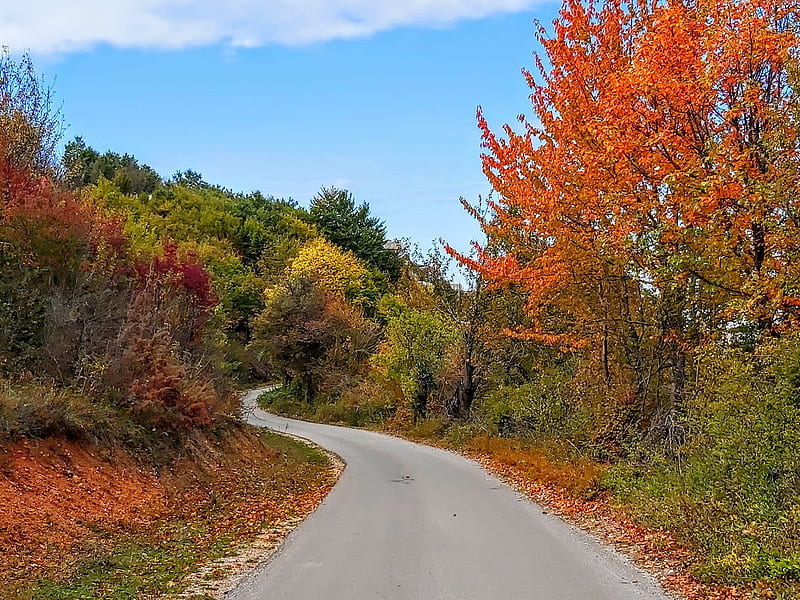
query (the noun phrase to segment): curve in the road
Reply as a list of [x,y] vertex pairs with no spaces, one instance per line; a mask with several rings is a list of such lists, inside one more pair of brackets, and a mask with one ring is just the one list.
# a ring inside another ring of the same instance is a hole
[[249,422],[306,438],[340,455],[348,465],[327,500],[291,535],[280,552],[226,597],[230,600],[664,600],[666,596],[649,575],[633,566],[628,560],[542,510],[472,462],[448,452],[372,432],[296,421],[268,414],[254,406],[258,391],[245,395]]

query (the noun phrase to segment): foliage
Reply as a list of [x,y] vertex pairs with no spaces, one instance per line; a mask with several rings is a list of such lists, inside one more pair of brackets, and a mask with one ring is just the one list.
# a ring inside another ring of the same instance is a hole
[[800,361],[800,343],[795,334],[788,339],[763,345],[756,354],[720,347],[706,348],[700,361],[702,376],[699,393],[689,407],[686,444],[678,446],[679,460],[671,459],[668,447],[658,452],[640,450],[639,456],[647,460],[620,464],[608,475],[606,483],[644,519],[675,532],[702,557],[697,570],[707,578],[735,583],[759,578],[798,579],[796,558],[800,553],[800,526],[797,491],[800,468],[800,406],[798,402],[798,365]]
[[314,278],[319,285],[328,292],[345,298],[353,304],[373,313],[378,299],[382,294],[381,286],[355,255],[350,252],[341,250],[323,238],[317,238],[305,244],[291,261],[287,270],[287,276],[293,279]]
[[328,240],[345,250],[349,250],[357,257],[372,268],[382,273],[392,281],[396,281],[400,274],[402,262],[393,250],[387,248],[386,231],[385,225],[378,219],[370,214],[369,207],[366,203],[356,206],[354,197],[347,191],[334,188],[322,188],[319,194],[312,199],[309,212],[312,221]]
[[283,377],[299,386],[306,401],[311,402],[319,392],[336,393],[352,374],[356,373],[374,348],[377,335],[374,325],[364,319],[358,310],[346,303],[344,298],[329,291],[326,286],[309,277],[292,277],[285,285],[269,290],[264,311],[256,318],[254,326],[255,339],[254,346],[264,353]]
[[658,4],[566,1],[552,38],[539,30],[545,56],[537,58],[540,80],[527,72],[536,126],[523,119],[523,133],[505,127],[499,138],[478,113],[485,146],[484,171],[500,196],[487,219],[475,212],[493,243],[475,259],[461,258],[496,286],[513,284],[524,288],[531,325],[519,335],[583,353],[594,369],[593,384],[605,386],[607,398],[619,407],[615,436],[659,426],[679,415],[692,369],[691,346],[740,324],[773,333],[793,323],[797,304],[797,244],[796,197],[798,97],[792,83],[797,37],[795,5],[778,0],[766,2],[745,0]]
[[50,88],[37,75],[32,61],[29,55],[25,54],[17,61],[12,57],[8,48],[2,47],[0,51],[0,133],[0,153],[2,159],[17,169],[28,170],[37,174],[53,175],[56,171],[57,163],[55,156],[56,146],[63,130],[63,121],[59,110],[54,107]]
[[402,392],[405,404],[410,410],[414,422],[426,416],[432,402],[437,400],[444,405],[443,393],[447,386],[446,373],[450,366],[448,359],[454,347],[458,344],[456,331],[435,314],[388,301],[383,308],[383,314],[386,321],[385,338],[373,360],[376,366],[385,370],[386,376],[396,384]]
[[[0,244],[4,274],[1,287],[0,321],[4,326],[0,363],[6,375],[13,376],[24,370],[35,377],[54,377],[63,387],[77,386],[96,395],[101,405],[109,402],[125,410],[134,422],[172,431],[198,426],[208,426],[231,413],[226,394],[208,378],[190,376],[197,371],[196,353],[216,301],[207,271],[192,257],[171,244],[137,260],[131,255],[120,221],[92,201],[80,199],[49,181],[17,167],[7,158],[0,166],[0,184],[7,191],[0,214]],[[31,433],[55,431],[58,426],[43,429],[37,412],[29,412],[28,423],[10,426],[18,431],[26,426]],[[71,413],[62,411],[60,420],[69,434],[68,420]],[[99,426],[104,413],[98,410],[83,413],[97,416]]]
[[102,155],[87,145],[81,137],[77,137],[65,146],[62,162],[64,169],[64,180],[70,188],[77,189],[96,184],[102,179],[112,181],[122,194],[151,194],[162,185],[161,177],[148,165],[140,165],[134,157],[128,154],[120,155],[110,151]]
[[355,427],[379,427],[395,413],[395,407],[388,403],[384,393],[380,399],[365,401],[366,395],[360,387],[358,394],[349,394],[346,390],[342,398],[335,399],[325,398],[310,404],[298,399],[296,394],[290,387],[283,387],[260,395],[258,402],[261,407],[270,412],[291,417],[326,423],[332,423]]
[[545,440],[555,437],[567,439],[580,436],[586,432],[588,414],[581,406],[569,403],[572,396],[568,379],[557,372],[540,372],[532,381],[520,386],[505,386],[494,389],[486,395],[480,407],[480,413],[476,419],[485,418],[491,425],[493,432],[502,437],[516,437]]
[[8,442],[22,438],[36,438],[58,436],[96,443],[106,443],[130,434],[121,430],[121,425],[113,407],[107,403],[93,402],[75,392],[68,390],[58,390],[31,382],[13,385],[7,381],[0,380],[0,440]]
[[367,270],[352,253],[342,251],[322,238],[318,238],[309,242],[301,248],[297,255],[291,262],[287,273],[290,278],[297,279],[315,277],[317,284],[327,292],[339,295],[343,297],[359,284],[367,274]]
[[540,444],[534,445],[515,439],[505,439],[481,435],[476,435],[466,444],[469,450],[478,452],[505,466],[511,467],[528,480],[554,488],[566,490],[572,497],[587,500],[595,499],[604,490],[601,481],[605,470],[604,466],[585,456],[571,456],[562,450]]

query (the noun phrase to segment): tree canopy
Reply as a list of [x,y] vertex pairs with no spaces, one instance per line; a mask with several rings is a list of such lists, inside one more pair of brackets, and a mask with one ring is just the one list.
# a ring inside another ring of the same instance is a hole
[[382,221],[370,214],[369,206],[365,203],[357,205],[353,196],[347,191],[334,188],[324,188],[312,199],[309,211],[312,221],[326,238],[343,249],[348,250],[373,268],[385,274],[393,281],[399,277],[401,261],[393,250],[387,248],[386,229]]

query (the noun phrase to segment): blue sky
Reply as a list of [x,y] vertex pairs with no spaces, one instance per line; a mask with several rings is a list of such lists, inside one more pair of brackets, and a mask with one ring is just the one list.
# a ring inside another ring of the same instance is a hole
[[[0,7],[0,43],[8,43],[14,52],[30,49],[40,70],[52,82],[68,126],[66,140],[78,135],[97,149],[131,153],[164,175],[188,168],[201,172],[207,181],[241,191],[256,190],[305,203],[323,186],[346,187],[386,222],[391,237],[408,237],[425,247],[441,236],[462,249],[479,234],[477,226],[458,204],[460,195],[472,200],[489,191],[480,167],[480,141],[475,122],[475,107],[482,105],[492,125],[499,126],[530,109],[520,68],[533,66],[534,18],[550,24],[560,5],[522,0],[409,0],[401,6],[376,0],[308,0],[301,14],[286,1],[220,0],[212,6],[229,4],[233,14],[221,19],[202,13],[209,0],[196,0],[196,15],[176,0],[75,0],[74,11],[57,14],[42,22],[48,4],[63,6],[59,0],[31,0],[24,6]],[[89,19],[92,8],[102,14]]]

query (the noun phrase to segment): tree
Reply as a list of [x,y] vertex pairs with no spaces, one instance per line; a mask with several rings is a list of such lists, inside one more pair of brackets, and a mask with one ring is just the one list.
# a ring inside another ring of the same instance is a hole
[[53,107],[51,89],[37,75],[29,55],[25,54],[18,61],[14,60],[7,47],[0,48],[0,159],[18,169],[29,170],[38,175],[53,175],[57,172],[56,146],[63,131],[63,121],[59,110]]
[[[453,348],[452,354],[458,365],[459,375],[445,406],[448,416],[458,418],[468,417],[477,394],[482,370],[490,358],[483,345],[494,325],[486,322],[486,318],[489,296],[483,279],[474,271],[464,268],[454,269],[452,257],[437,246],[423,255],[418,250],[412,255],[414,259],[408,261],[398,287],[398,294],[404,296],[419,309],[435,314],[456,336],[458,342]],[[450,246],[445,245],[445,250],[454,251]]]
[[317,238],[306,243],[290,261],[286,274],[290,278],[310,277],[315,279],[318,285],[330,293],[340,296],[369,313],[374,312],[376,304],[383,291],[380,282],[376,282],[374,276],[354,254],[340,249],[322,238]]
[[331,293],[343,296],[367,275],[367,270],[353,253],[341,250],[324,239],[318,238],[305,244],[291,262],[288,269],[288,276],[292,278],[307,277],[315,277],[317,282],[322,288]]
[[708,0],[661,3],[567,0],[550,39],[541,28],[538,35],[547,56],[536,58],[541,80],[526,72],[537,126],[522,119],[523,133],[504,126],[502,138],[491,131],[481,111],[477,114],[485,145],[484,170],[499,196],[488,219],[476,214],[493,243],[491,252],[482,247],[476,260],[461,257],[493,286],[513,285],[525,289],[532,326],[520,335],[582,353],[595,366],[598,380],[621,405],[619,428],[643,427],[672,418],[682,405],[693,346],[744,324],[775,335],[798,317],[800,278],[796,267],[800,240],[797,185],[798,99],[793,78],[798,40],[796,5],[782,0]]
[[370,216],[369,207],[366,203],[356,206],[355,200],[349,192],[332,188],[323,188],[312,201],[309,211],[312,221],[327,239],[342,248],[350,251],[367,264],[388,276],[394,282],[400,275],[401,261],[395,252],[385,247],[387,242],[385,225],[376,217]]
[[66,144],[62,160],[62,164],[64,168],[64,178],[67,186],[72,189],[79,189],[88,185],[97,183],[96,179],[93,179],[93,166],[96,164],[100,157],[99,153],[92,148],[86,145],[82,137],[79,136]]
[[110,151],[101,155],[91,147],[87,146],[81,137],[77,137],[66,145],[62,162],[65,171],[64,176],[66,184],[73,189],[79,189],[89,185],[96,185],[101,178],[114,182],[122,194],[150,194],[163,184],[159,175],[150,167],[146,165],[140,165],[136,158],[128,154],[120,155]]
[[264,311],[256,318],[254,326],[255,338],[253,344],[262,354],[286,379],[299,385],[306,401],[312,402],[326,381],[357,371],[374,348],[377,337],[375,326],[364,319],[357,310],[348,305],[341,296],[330,292],[311,277],[301,276],[289,280],[286,284],[268,291]]
[[400,388],[410,409],[414,422],[427,416],[431,399],[437,392],[444,393],[450,383],[447,379],[448,358],[458,351],[458,332],[433,311],[417,309],[396,301],[387,300],[383,310],[386,321],[385,337],[374,360]]

